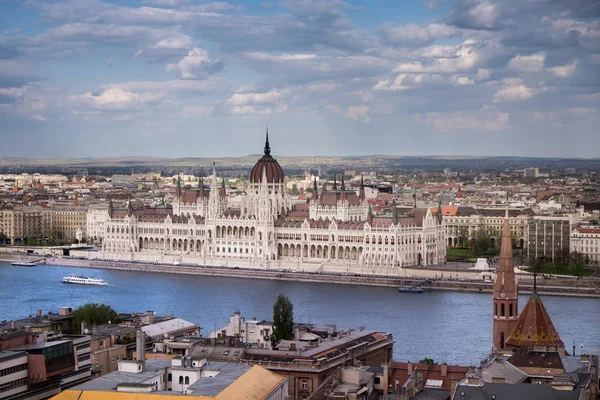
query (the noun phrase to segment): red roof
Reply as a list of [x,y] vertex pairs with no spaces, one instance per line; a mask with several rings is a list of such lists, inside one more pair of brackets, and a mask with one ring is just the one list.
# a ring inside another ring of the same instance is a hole
[[525,347],[530,348],[539,345],[564,347],[564,344],[553,324],[541,300],[535,291],[534,291],[518,318],[517,323],[506,343],[507,347]]

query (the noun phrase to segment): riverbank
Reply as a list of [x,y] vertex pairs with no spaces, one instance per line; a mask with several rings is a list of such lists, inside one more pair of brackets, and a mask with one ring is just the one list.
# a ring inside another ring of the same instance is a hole
[[[201,275],[253,279],[290,281],[388,287],[408,287],[420,285],[427,290],[440,290],[466,292],[491,293],[494,285],[491,281],[485,282],[480,279],[470,279],[468,274],[461,273],[452,278],[452,271],[440,269],[410,268],[403,269],[402,276],[388,276],[350,275],[342,273],[312,273],[282,269],[274,270],[235,267],[215,266],[190,266],[118,261],[90,260],[83,259],[47,257],[43,259],[45,264],[59,266],[93,268],[173,274]],[[538,280],[537,289],[538,293],[543,295],[600,298],[600,283],[598,279],[588,278],[579,280],[574,279]],[[0,255],[0,261],[29,261],[40,260],[40,256],[25,256],[21,254],[6,253]],[[528,275],[519,279],[519,290],[521,294],[528,294],[532,292],[533,282]]]

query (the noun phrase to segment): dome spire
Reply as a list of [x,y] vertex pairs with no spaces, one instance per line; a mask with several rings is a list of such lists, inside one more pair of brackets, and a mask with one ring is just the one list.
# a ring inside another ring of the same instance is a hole
[[264,150],[264,155],[266,156],[270,156],[271,149],[270,148],[268,136],[268,125],[267,123],[266,130],[266,138]]

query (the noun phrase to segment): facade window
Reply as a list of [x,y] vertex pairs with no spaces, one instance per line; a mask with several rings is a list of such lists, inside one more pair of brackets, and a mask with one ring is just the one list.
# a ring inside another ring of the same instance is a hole
[[308,381],[306,380],[302,380],[301,386],[302,388],[302,390],[308,390]]

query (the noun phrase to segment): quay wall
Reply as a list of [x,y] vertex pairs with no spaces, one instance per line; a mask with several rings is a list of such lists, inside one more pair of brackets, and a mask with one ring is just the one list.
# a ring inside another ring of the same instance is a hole
[[[387,276],[351,275],[344,273],[308,272],[296,270],[271,270],[252,268],[217,266],[202,266],[155,264],[139,262],[116,261],[70,258],[45,257],[43,263],[50,265],[148,272],[214,276],[255,279],[341,284],[388,287],[412,286],[420,284],[427,290],[443,290],[465,292],[491,293],[493,289],[493,282],[484,282],[480,277],[482,271],[456,271],[447,269],[403,268],[398,276]],[[600,298],[600,279],[594,278],[562,278],[564,279],[546,280],[538,279],[537,290],[540,295],[550,295]],[[39,255],[26,255],[19,253],[3,252],[4,248],[0,250],[0,261],[9,262],[13,261],[40,260]],[[534,283],[530,276],[525,275],[519,278],[519,290],[521,294],[530,294]]]

